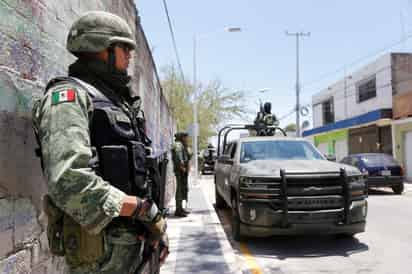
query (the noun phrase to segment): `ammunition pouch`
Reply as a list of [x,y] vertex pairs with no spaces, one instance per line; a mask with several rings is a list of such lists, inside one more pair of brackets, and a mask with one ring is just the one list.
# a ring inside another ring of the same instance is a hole
[[129,195],[134,195],[143,196],[147,193],[146,170],[145,165],[146,157],[146,153],[144,145],[141,142],[129,141],[127,145],[120,145],[102,146],[100,150],[101,151],[99,161],[102,177],[112,185]]
[[146,182],[146,169],[145,165],[146,159],[146,152],[145,145],[139,141],[138,134],[134,129],[132,122],[129,117],[118,108],[114,107],[103,107],[99,108],[97,103],[93,116],[91,140],[93,146],[95,146],[99,156],[99,172],[105,180],[117,188],[129,195],[144,195],[147,189]]
[[60,256],[64,256],[65,254],[64,250],[63,235],[63,224],[64,212],[55,205],[48,194],[43,197],[43,209],[46,214],[48,218],[47,231],[47,235],[49,246],[50,251],[53,255]]
[[66,214],[64,217],[63,233],[64,243],[65,256],[67,263],[71,266],[81,266],[81,265],[94,263],[103,258],[104,252],[104,232],[95,235],[89,233],[86,229],[82,227]]
[[44,211],[48,217],[47,234],[50,252],[56,256],[65,256],[68,263],[72,266],[79,266],[83,264],[87,264],[94,263],[104,255],[104,241],[103,232],[96,235],[93,235],[87,232],[85,228],[82,227],[55,205],[49,195],[45,195],[43,201]]
[[100,163],[101,171],[102,175],[105,180],[110,182],[110,184],[128,194],[130,194],[132,190],[130,182],[129,159],[128,150],[126,146],[119,145],[121,146],[103,146],[101,149]]

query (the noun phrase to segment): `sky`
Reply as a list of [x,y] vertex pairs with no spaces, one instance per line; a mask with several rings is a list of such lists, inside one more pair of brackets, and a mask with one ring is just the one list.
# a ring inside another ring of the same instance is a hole
[[[219,78],[227,89],[246,91],[248,109],[257,109],[257,103],[259,99],[272,102],[272,112],[281,117],[290,112],[296,104],[295,88],[296,82],[296,41],[294,37],[287,36],[284,32],[311,32],[310,36],[301,39],[300,56],[301,104],[310,106],[312,95],[326,88],[344,76],[344,66],[348,74],[385,53],[412,51],[412,38],[389,48],[412,32],[412,0],[386,0],[382,1],[370,0],[348,0],[344,1],[328,0],[293,0],[285,1],[263,0],[167,0],[181,62],[185,76],[192,80],[193,62],[193,35],[200,37],[197,50],[198,78],[203,84]],[[162,67],[172,64],[176,64],[176,60],[162,0],[136,0],[143,28],[153,52],[155,62],[160,73]],[[224,32],[225,27],[231,26],[241,27],[242,31],[238,33]],[[284,126],[295,121],[294,113],[280,122]],[[312,124],[311,112],[304,119]],[[270,89],[264,93],[258,91],[262,89]]]

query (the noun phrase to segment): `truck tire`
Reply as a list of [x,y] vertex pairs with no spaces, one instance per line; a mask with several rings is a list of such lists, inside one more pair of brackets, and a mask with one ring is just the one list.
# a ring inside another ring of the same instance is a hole
[[392,189],[395,194],[401,195],[403,193],[404,189],[404,183],[401,183],[401,184],[394,186],[392,186]]
[[238,212],[238,207],[237,203],[236,198],[232,198],[232,215],[231,224],[232,236],[234,240],[238,242],[239,241],[241,240],[240,225],[240,218]]
[[221,209],[226,208],[226,203],[222,197],[219,193],[217,189],[217,187],[215,184],[215,205],[217,209]]
[[355,234],[356,233],[339,233],[341,234],[337,234],[336,237],[338,239],[350,239],[354,238]]

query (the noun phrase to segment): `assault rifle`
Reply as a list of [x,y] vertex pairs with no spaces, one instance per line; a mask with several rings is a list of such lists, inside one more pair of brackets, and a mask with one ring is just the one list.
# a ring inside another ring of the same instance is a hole
[[[156,155],[151,154],[146,157],[146,167],[148,171],[148,185],[149,191],[148,195],[150,200],[154,201],[165,218],[167,214],[167,210],[165,202],[166,178],[168,160],[167,153],[166,151]],[[161,241],[157,249],[155,249],[147,243],[144,248],[143,256],[143,260],[141,264],[135,274],[160,274],[160,254],[163,248],[166,248]]]

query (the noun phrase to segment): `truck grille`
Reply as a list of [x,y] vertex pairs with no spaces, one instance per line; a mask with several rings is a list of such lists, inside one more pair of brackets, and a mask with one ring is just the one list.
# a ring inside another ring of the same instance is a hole
[[[289,211],[301,211],[320,210],[339,209],[344,207],[344,199],[342,183],[339,173],[318,173],[314,174],[287,174],[287,186],[286,190],[287,202],[287,207]],[[242,200],[247,201],[264,202],[268,202],[272,208],[276,210],[281,209],[286,197],[282,192],[282,183],[280,179],[258,178],[254,178],[247,184],[241,182],[240,189],[240,193]]]

